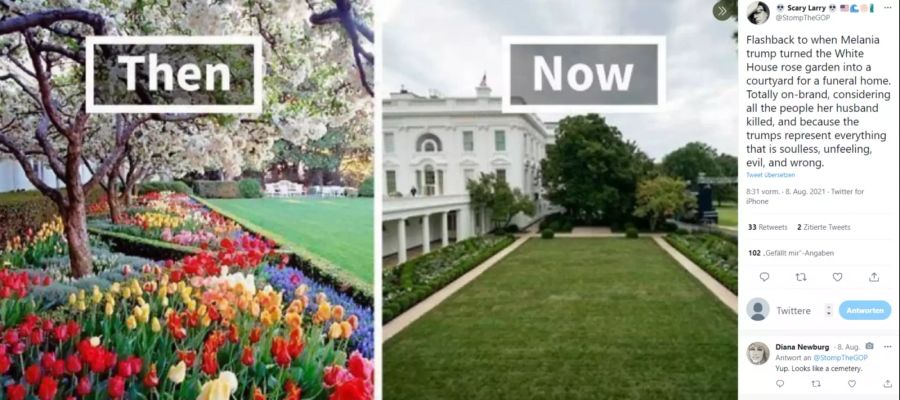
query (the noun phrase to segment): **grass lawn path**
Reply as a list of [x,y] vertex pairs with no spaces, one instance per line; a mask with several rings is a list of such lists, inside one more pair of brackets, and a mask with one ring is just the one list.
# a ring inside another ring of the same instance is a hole
[[548,239],[531,240],[384,345],[384,398],[393,400],[424,399],[731,399],[737,398],[737,317],[649,239]]
[[278,199],[273,197],[261,199],[205,199],[209,203],[243,222],[249,222],[267,231],[259,233],[270,237],[283,245],[309,252],[345,270],[370,285],[373,280],[374,239],[373,228],[373,201],[369,198],[337,198],[333,199],[301,198]]

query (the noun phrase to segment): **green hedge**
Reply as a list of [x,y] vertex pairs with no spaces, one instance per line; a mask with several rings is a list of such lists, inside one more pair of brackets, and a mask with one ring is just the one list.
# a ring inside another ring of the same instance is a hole
[[179,260],[187,256],[197,254],[201,251],[199,248],[178,245],[162,241],[133,236],[125,233],[113,232],[92,227],[88,229],[90,233],[99,237],[109,243],[113,251],[154,260]]
[[263,193],[261,185],[259,181],[255,179],[243,179],[238,182],[238,186],[240,194],[242,198],[259,198],[263,197]]
[[[21,234],[30,228],[36,232],[43,223],[51,221],[60,214],[54,202],[37,191],[6,192],[0,195],[0,243],[5,243],[8,239]],[[100,200],[103,195],[103,190],[95,190],[88,194],[88,205]]]
[[383,308],[383,322],[386,323],[474,268],[512,243],[515,239],[511,236],[482,236],[468,239],[440,249],[397,266],[383,272],[382,288]]
[[[691,235],[673,234],[668,234],[664,238],[667,242],[731,291],[736,294],[738,293],[738,273],[736,263],[736,244],[731,243],[735,248],[734,260],[727,260],[713,254],[711,252],[690,243],[686,238]],[[734,261],[735,265],[734,269],[725,268],[721,265]],[[728,241],[715,235],[708,235],[714,237],[727,242]]]
[[360,197],[374,197],[375,193],[375,186],[374,177],[371,176],[362,181],[358,189],[358,193]]
[[186,183],[179,181],[162,181],[158,182],[147,182],[143,183],[138,186],[138,194],[141,195],[153,192],[161,192],[165,191],[188,194],[193,194],[193,190]]
[[213,181],[199,180],[194,182],[194,190],[197,195],[204,198],[220,198],[229,199],[240,198],[241,194],[238,182],[230,181]]

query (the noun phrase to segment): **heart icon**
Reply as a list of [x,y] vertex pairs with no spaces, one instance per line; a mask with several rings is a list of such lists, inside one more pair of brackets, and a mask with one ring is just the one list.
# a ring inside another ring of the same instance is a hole
[[784,381],[782,380],[777,380],[776,382],[776,386],[780,387],[779,388],[784,386]]
[[842,277],[842,273],[833,273],[833,279],[837,282],[841,281]]
[[766,272],[761,272],[763,273],[760,273],[759,277],[763,282],[767,281],[770,277],[770,274]]
[[854,380],[850,380],[849,379],[848,384],[851,388],[855,387],[856,383],[856,381]]

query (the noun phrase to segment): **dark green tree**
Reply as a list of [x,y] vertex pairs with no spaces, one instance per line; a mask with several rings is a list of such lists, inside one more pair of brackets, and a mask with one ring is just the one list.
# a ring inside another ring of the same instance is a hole
[[689,182],[692,186],[696,184],[697,178],[701,173],[711,177],[716,177],[721,176],[721,172],[719,164],[717,160],[718,155],[716,150],[705,143],[699,142],[690,142],[684,146],[671,152],[662,159],[662,169],[664,173],[670,176],[680,178],[685,181]]
[[608,125],[605,119],[596,114],[568,117],[560,121],[556,145],[548,147],[546,159],[542,161],[542,174],[548,199],[560,206],[564,207],[571,218],[581,221],[595,220],[601,217],[607,224],[619,225],[631,220],[635,204],[635,194],[637,183],[653,170],[652,161],[632,142],[624,140],[621,133],[616,127]]
[[[738,178],[738,161],[737,157],[725,153],[719,154],[716,160],[720,170],[720,176]],[[737,184],[722,184],[714,186],[714,196],[719,205],[724,201],[737,202]]]
[[507,227],[518,213],[523,213],[529,216],[534,215],[535,206],[532,200],[518,189],[511,189],[506,181],[497,178],[495,174],[486,174],[482,173],[478,179],[468,180],[467,187],[471,201],[474,206],[490,210],[491,217],[496,226]]

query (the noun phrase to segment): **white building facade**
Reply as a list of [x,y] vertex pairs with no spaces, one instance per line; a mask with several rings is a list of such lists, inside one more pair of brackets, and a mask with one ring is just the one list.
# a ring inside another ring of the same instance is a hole
[[[36,188],[32,185],[18,161],[10,158],[5,158],[0,154],[0,193],[5,192],[25,190],[36,190]],[[46,163],[38,159],[33,159],[31,164],[39,179],[52,188],[60,188],[66,185],[55,177],[56,176]],[[91,175],[88,169],[82,165],[81,170],[82,179],[86,182]]]
[[540,162],[545,156],[545,148],[552,134],[534,114],[502,114],[500,97],[490,97],[490,89],[483,80],[474,97],[462,98],[425,97],[402,91],[383,101],[383,175],[379,181],[386,196],[383,205],[383,255],[395,255],[400,264],[407,259],[407,249],[417,248],[421,253],[427,253],[434,247],[488,232],[493,228],[486,212],[470,205],[465,183],[470,179],[475,179],[482,173],[493,173],[506,180],[512,189],[519,189],[535,201],[536,214],[532,217],[520,215],[513,221],[521,228],[547,212],[548,205],[542,198]]

